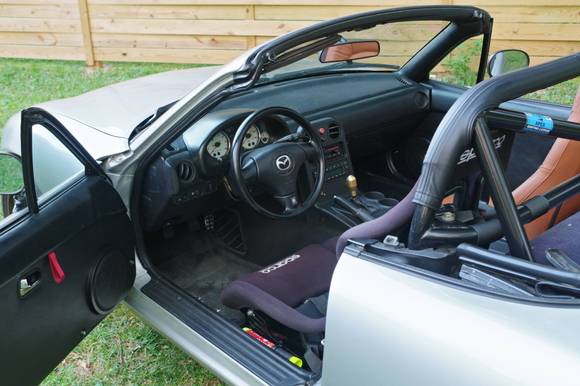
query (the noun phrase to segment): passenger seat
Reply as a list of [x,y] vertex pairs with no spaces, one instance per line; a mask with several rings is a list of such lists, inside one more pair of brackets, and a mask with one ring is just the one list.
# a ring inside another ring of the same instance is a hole
[[[513,192],[514,199],[517,204],[523,203],[537,195],[545,192],[580,173],[580,141],[558,138],[553,145],[546,158],[537,171],[533,174]],[[551,226],[556,224],[574,214],[580,210],[580,194],[568,199],[560,208],[554,208],[544,215],[526,225],[525,228],[529,238],[533,239],[545,231]],[[579,88],[568,121],[580,123],[580,88]]]

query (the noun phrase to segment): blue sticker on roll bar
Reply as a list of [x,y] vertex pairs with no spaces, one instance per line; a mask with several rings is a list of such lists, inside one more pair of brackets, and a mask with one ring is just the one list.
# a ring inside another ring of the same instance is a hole
[[551,117],[539,114],[525,113],[526,117],[526,125],[523,131],[539,134],[545,135],[550,134],[554,127],[554,123]]

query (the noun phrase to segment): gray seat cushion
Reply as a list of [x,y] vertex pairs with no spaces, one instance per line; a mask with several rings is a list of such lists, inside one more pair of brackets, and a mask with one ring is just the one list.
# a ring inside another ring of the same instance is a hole
[[545,256],[545,251],[549,248],[555,248],[567,254],[573,260],[580,264],[580,212],[569,217],[543,233],[531,241],[532,253],[536,261],[541,264],[550,265]]

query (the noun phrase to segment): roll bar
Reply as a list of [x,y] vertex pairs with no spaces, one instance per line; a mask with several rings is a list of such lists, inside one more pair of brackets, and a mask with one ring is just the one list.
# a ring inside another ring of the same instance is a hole
[[480,83],[464,93],[452,106],[438,127],[424,159],[422,173],[417,183],[417,190],[413,200],[417,205],[412,222],[409,237],[409,247],[417,248],[422,235],[431,225],[435,212],[440,206],[451,180],[458,158],[463,150],[475,142],[475,148],[481,164],[484,177],[490,187],[491,195],[512,254],[525,259],[532,260],[528,239],[517,214],[517,210],[489,134],[483,113],[496,108],[502,103],[573,78],[580,75],[580,52],[556,60],[496,77]]

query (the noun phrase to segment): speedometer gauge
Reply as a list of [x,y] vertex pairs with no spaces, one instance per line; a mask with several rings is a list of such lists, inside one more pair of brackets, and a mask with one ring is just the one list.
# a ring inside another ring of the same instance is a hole
[[256,147],[260,140],[260,133],[257,126],[256,125],[252,125],[247,131],[244,137],[242,144],[242,148],[245,150],[250,150]]
[[270,135],[267,130],[264,130],[260,132],[260,139],[263,144],[265,144],[269,143],[270,139]]
[[214,158],[220,161],[222,160],[222,158],[228,154],[230,147],[230,140],[228,136],[222,132],[219,132],[211,138],[207,146],[207,152]]

